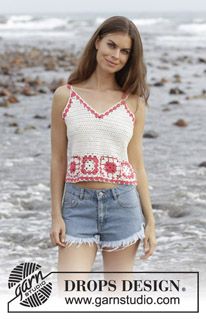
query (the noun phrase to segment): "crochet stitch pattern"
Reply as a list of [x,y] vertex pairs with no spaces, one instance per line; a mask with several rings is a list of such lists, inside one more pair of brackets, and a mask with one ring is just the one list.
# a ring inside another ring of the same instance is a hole
[[130,111],[125,101],[123,98],[118,102],[108,108],[105,112],[99,113],[93,108],[73,89],[72,85],[68,84],[67,86],[70,90],[70,95],[67,103],[62,113],[62,117],[67,127],[68,146],[67,159],[67,172],[65,178],[65,182],[71,182],[75,183],[81,181],[97,181],[124,184],[132,184],[137,185],[136,173],[128,159],[127,150],[128,145],[132,137],[135,118],[134,114]]

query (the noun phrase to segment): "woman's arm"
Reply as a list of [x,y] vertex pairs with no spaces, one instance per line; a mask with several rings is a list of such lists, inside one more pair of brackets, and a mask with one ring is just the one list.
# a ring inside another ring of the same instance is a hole
[[63,192],[64,192],[65,178],[67,166],[67,141],[66,126],[61,116],[64,108],[68,100],[69,96],[69,89],[62,86],[57,88],[53,95],[51,115],[51,158],[50,179],[51,201],[51,205],[52,227],[50,235],[53,243],[63,246],[62,242],[64,241],[65,233],[65,227],[64,222],[62,218],[61,211]]
[[146,109],[144,99],[136,97],[136,104],[138,104],[137,110],[135,113],[135,122],[133,134],[132,138],[128,146],[128,156],[129,160],[133,167],[136,173],[138,183],[137,188],[140,198],[141,203],[142,211],[144,215],[146,223],[144,244],[145,254],[143,258],[147,258],[152,255],[156,245],[155,230],[155,221],[152,209],[151,201],[149,191],[148,184],[148,180],[146,172],[144,165],[143,151],[142,146],[142,140],[144,128],[145,120],[145,115]]

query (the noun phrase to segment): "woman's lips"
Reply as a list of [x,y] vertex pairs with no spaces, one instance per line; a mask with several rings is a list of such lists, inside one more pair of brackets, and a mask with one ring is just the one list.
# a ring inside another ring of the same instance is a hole
[[110,65],[114,66],[118,65],[114,63],[106,59],[105,59]]

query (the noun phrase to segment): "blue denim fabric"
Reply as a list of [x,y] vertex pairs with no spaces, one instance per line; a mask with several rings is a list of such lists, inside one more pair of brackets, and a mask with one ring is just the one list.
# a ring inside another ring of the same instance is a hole
[[138,239],[142,240],[144,236],[145,219],[141,207],[139,195],[135,185],[119,184],[115,187],[107,189],[99,189],[83,188],[78,186],[73,183],[67,182],[65,186],[64,194],[62,202],[62,216],[64,220],[66,228],[66,241],[69,247],[72,244],[97,244],[99,250],[113,251],[125,248],[137,241]]

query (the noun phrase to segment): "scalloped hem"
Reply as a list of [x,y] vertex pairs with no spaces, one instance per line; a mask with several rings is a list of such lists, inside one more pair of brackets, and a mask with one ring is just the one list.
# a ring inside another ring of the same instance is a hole
[[[96,237],[88,238],[81,238],[69,235],[66,235],[66,240],[67,244],[66,247],[70,247],[73,244],[77,244],[76,248],[78,248],[83,244],[87,244],[91,245],[95,244],[97,245],[99,250],[109,252],[122,250],[130,246],[139,240],[143,240],[145,238],[144,229],[145,225],[144,221],[141,225],[141,229],[133,235],[121,240],[115,241],[99,241],[99,235],[94,236]],[[105,249],[103,248],[107,248],[107,249]],[[110,249],[108,249],[108,248],[112,248]]]

